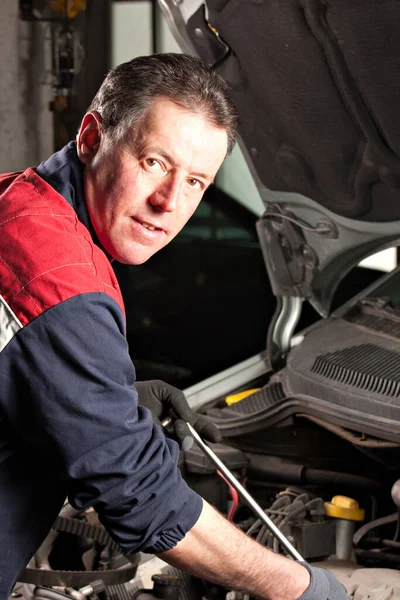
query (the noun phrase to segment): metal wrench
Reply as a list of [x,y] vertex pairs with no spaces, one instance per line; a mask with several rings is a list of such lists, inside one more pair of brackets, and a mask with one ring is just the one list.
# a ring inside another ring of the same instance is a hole
[[187,421],[186,423],[191,435],[200,447],[234,488],[250,508],[277,539],[294,560],[304,562],[304,560],[300,554],[266,514],[258,504],[213,451],[202,439],[196,431]]

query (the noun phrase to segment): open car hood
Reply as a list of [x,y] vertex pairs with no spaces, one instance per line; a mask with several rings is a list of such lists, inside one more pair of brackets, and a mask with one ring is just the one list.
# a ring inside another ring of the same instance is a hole
[[271,283],[276,296],[306,298],[323,317],[329,316],[333,295],[342,278],[364,258],[380,250],[398,245],[400,237],[400,87],[398,80],[400,69],[400,3],[394,0],[216,0],[159,0],[164,14],[182,50],[197,55],[214,68],[230,83],[240,116],[240,144],[265,206],[265,212],[258,224],[258,230]]

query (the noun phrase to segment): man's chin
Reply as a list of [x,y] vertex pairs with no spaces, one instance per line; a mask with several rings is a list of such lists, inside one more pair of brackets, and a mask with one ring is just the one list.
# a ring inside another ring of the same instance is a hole
[[114,259],[118,262],[125,264],[134,266],[138,266],[144,263],[154,255],[160,248],[155,249],[145,248],[141,248],[137,249],[132,249],[118,253],[114,253]]

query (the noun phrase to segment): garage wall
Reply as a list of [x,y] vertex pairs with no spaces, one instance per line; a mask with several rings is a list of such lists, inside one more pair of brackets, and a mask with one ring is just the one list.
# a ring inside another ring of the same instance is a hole
[[[152,34],[152,26],[151,3],[147,0],[131,2],[113,2],[111,7],[112,25],[111,64],[113,67],[121,63],[141,55],[151,54],[153,45]],[[160,52],[181,52],[180,48],[174,39],[163,16],[159,10],[158,19],[158,38],[156,42]]]
[[18,0],[3,0],[0,4],[0,172],[19,170],[38,163],[52,151],[52,116],[47,107],[52,95],[50,83],[46,73],[49,69],[48,60],[49,52],[45,26],[41,24],[23,22],[18,19]]

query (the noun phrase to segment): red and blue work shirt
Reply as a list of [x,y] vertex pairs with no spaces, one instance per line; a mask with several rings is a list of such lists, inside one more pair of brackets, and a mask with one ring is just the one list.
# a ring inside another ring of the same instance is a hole
[[76,144],[72,142],[35,169],[0,176],[0,599],[6,599],[12,585],[48,532],[66,498],[77,509],[93,506],[110,534],[127,554],[138,551],[161,552],[172,548],[197,521],[202,507],[202,499],[186,485],[177,467],[178,445],[167,439],[154,423],[148,410],[138,406],[134,387],[135,373],[126,342],[123,300],[110,262],[94,236],[85,204],[82,165],[77,157]]

